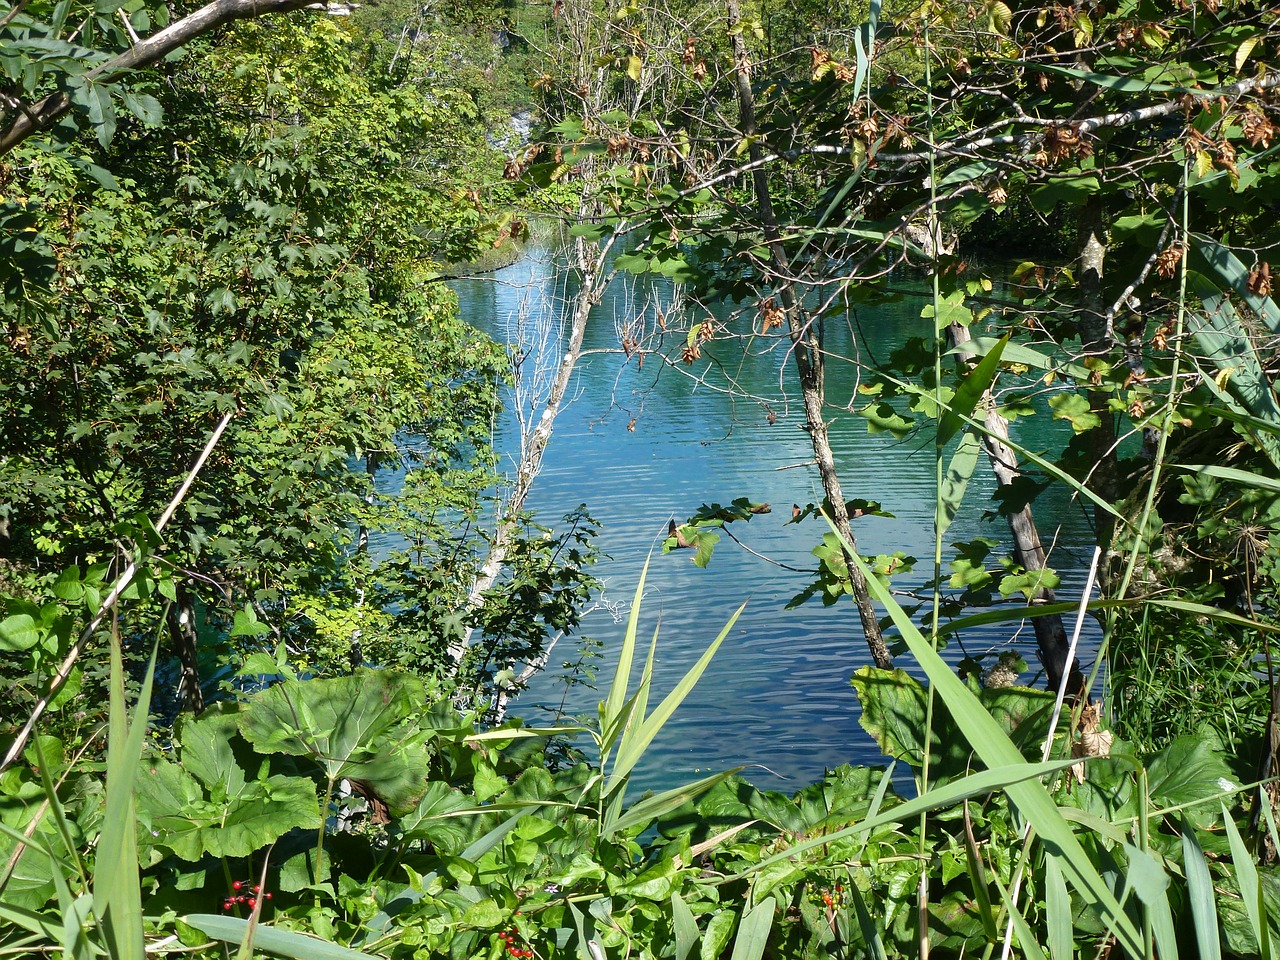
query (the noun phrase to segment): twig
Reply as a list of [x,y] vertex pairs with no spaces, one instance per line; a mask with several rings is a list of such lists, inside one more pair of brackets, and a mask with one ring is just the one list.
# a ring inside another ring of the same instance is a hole
[[[85,645],[97,630],[106,616],[113,610],[123,592],[127,589],[138,570],[137,561],[131,561],[117,580],[109,594],[102,601],[96,614],[71,648],[58,670],[47,694],[38,701],[26,723],[15,738],[0,765],[1,773],[19,756],[39,719],[66,682]],[[165,527],[188,492],[234,415],[233,411],[226,413],[214,431],[177,492],[155,525],[157,534]]]

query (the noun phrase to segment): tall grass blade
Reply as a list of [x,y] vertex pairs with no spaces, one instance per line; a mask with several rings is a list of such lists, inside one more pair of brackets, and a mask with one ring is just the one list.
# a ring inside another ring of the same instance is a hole
[[[846,554],[860,567],[873,598],[885,608],[915,658],[950,711],[961,732],[988,768],[1028,766],[1019,749],[925,638],[910,617],[860,556],[845,543]],[[1124,949],[1136,957],[1143,953],[1143,938],[1089,858],[1071,828],[1041,783],[1021,778],[1004,786],[1006,793],[1043,842],[1046,856],[1057,857],[1067,879],[1097,912]]]
[[[1197,294],[1203,302],[1204,312],[1191,314],[1190,330],[1201,353],[1217,367],[1221,380],[1211,377],[1213,392],[1229,402],[1223,387],[1251,414],[1269,423],[1280,424],[1280,403],[1276,398],[1262,362],[1234,306],[1220,290],[1205,277],[1197,274],[1191,278]],[[1280,444],[1267,432],[1253,432],[1254,437],[1273,463],[1280,467]]]
[[604,789],[607,796],[617,782],[629,774],[653,740],[699,680],[746,606],[745,601],[734,613],[716,638],[670,693],[663,700],[648,718],[635,717],[638,726],[629,726],[618,749],[617,757]]
[[1268,957],[1264,947],[1266,943],[1266,916],[1260,906],[1261,889],[1256,865],[1225,805],[1221,806],[1231,854],[1234,876],[1250,928],[1262,957]]
[[1231,287],[1264,321],[1274,334],[1280,334],[1280,308],[1272,297],[1262,294],[1251,287],[1250,282],[1251,270],[1228,248],[1207,235],[1197,234],[1194,238],[1196,242],[1195,249]]
[[998,929],[990,898],[989,885],[985,863],[977,846],[973,831],[967,800],[963,806],[965,841],[965,852],[970,882],[984,932],[990,942],[995,942],[998,936]]
[[149,703],[157,650],[153,651],[130,722],[125,695],[125,674],[118,632],[112,631],[109,709],[109,735],[106,777],[106,804],[94,867],[93,896],[94,914],[103,925],[109,954],[116,960],[141,960],[145,952],[139,868],[137,855],[135,779],[139,771],[149,712]]
[[[646,559],[641,571],[619,654],[619,659],[607,698],[601,705],[600,723],[602,734],[611,730],[616,737],[621,731],[617,729],[624,705],[628,699],[627,692],[634,658],[639,617],[650,558]],[[602,745],[602,751],[612,745],[610,741]]]
[[963,503],[965,492],[978,462],[980,449],[980,443],[976,435],[967,432],[962,438],[950,461],[938,493],[936,511],[936,537],[942,537],[950,526]]
[[1190,823],[1184,819],[1182,823],[1181,838],[1187,892],[1200,960],[1221,960],[1221,947],[1214,890],[1206,859]]
[[859,26],[854,35],[856,58],[856,68],[853,88],[850,98],[850,102],[856,102],[862,91],[871,66],[871,59],[875,51],[875,43],[882,0],[871,0],[867,22]]
[[636,826],[646,825],[697,797],[716,784],[739,772],[742,768],[738,767],[645,798],[615,816],[607,816],[601,826],[601,835],[612,836]]
[[888,960],[883,941],[879,931],[867,908],[860,889],[854,882],[851,874],[848,888],[855,912],[856,918],[866,946],[873,960]]
[[[959,417],[963,422],[981,435],[994,437],[1014,451],[1021,458],[1034,464],[1044,472],[1127,527],[1131,525],[1131,519],[1120,512],[1116,506],[1041,454],[1007,436],[994,434],[983,421],[966,414]],[[952,409],[933,392],[908,381],[890,377],[892,383],[905,394],[917,396],[945,410]]]
[[1024,761],[1018,764],[980,771],[931,788],[923,794],[840,830],[796,843],[782,852],[766,858],[743,869],[742,875],[759,871],[784,860],[789,860],[808,850],[827,845],[843,838],[864,836],[877,827],[904,822],[922,813],[951,806],[973,797],[1007,789],[1010,785],[1056,774],[1081,761],[1067,759],[1056,761],[1035,763]]
[[[32,741],[32,749],[35,754],[40,778],[46,799],[64,848],[82,885],[87,885],[88,877],[77,845],[74,839],[55,785],[50,774],[50,765],[41,744],[41,737],[37,736]],[[4,891],[4,883],[0,881],[0,892]]]
[[15,905],[10,905],[0,902],[0,919],[5,921],[21,929],[27,930],[42,937],[49,942],[56,942],[60,940],[59,930],[45,915],[29,909]]
[[965,419],[972,414],[995,379],[1008,339],[1007,335],[998,341],[966,375],[948,405],[949,409],[942,417],[937,430],[937,442],[939,446],[945,445],[960,431]]
[[768,938],[774,922],[776,902],[772,896],[762,901],[743,917],[738,930],[730,960],[761,960],[768,942]]
[[1069,894],[1061,871],[1056,861],[1049,856],[1045,861],[1045,905],[1048,949],[1052,960],[1071,960],[1074,954],[1073,936],[1073,922]]
[[[0,834],[7,836],[17,844],[22,857],[32,852],[45,858],[50,876],[54,885],[59,910],[63,916],[63,932],[60,938],[64,952],[70,957],[91,954],[87,939],[87,927],[88,913],[77,909],[78,898],[72,894],[63,863],[55,855],[53,851],[33,837],[29,838],[0,821]],[[81,925],[72,928],[73,921]],[[86,902],[91,905],[91,898]]]
[[[1024,956],[1030,960],[1049,960],[1041,948],[1036,935],[1021,912],[1013,901],[1008,890],[1001,881],[998,875],[993,873],[992,878],[1000,893],[1006,909],[1009,913],[1012,928],[1016,933]],[[1008,956],[1010,952],[1007,946],[1003,955]]]
[[1213,465],[1189,465],[1175,465],[1174,468],[1194,473],[1201,473],[1206,475],[1273,492],[1280,492],[1280,480],[1265,475],[1233,468]]
[[698,944],[699,934],[696,922],[690,909],[678,891],[673,891],[670,900],[675,947],[674,960],[686,960],[693,948]]
[[184,922],[214,939],[228,943],[241,944],[252,933],[252,946],[258,950],[297,960],[379,960],[374,955],[361,952],[307,935],[259,924],[251,932],[249,921],[239,918],[216,915],[197,914],[185,916]]

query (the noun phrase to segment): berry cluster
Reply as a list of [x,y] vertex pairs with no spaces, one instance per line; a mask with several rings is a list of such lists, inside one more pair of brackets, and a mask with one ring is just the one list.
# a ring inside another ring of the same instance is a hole
[[825,907],[829,909],[836,909],[845,906],[845,890],[843,884],[837,884],[834,889],[828,888],[822,888],[821,893],[821,900]]
[[[222,907],[228,911],[239,905],[250,905],[256,900],[271,900],[273,895],[270,891],[263,892],[260,886],[255,884],[250,888],[250,881],[235,881],[232,885],[233,892],[224,899]],[[250,892],[241,893],[242,890],[247,890]]]
[[515,960],[528,960],[534,956],[534,951],[526,946],[520,946],[517,932],[513,930],[507,930],[498,934],[499,938],[505,943],[509,956]]

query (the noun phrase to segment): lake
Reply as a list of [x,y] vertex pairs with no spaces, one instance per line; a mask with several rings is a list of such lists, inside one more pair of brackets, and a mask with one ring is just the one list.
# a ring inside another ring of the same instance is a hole
[[[619,350],[620,335],[650,288],[632,279],[614,284],[596,310],[579,367],[528,504],[548,526],[582,502],[603,527],[598,543],[608,558],[596,568],[614,610],[598,609],[585,619],[582,632],[604,642],[596,689],[564,687],[558,665],[575,658],[575,647],[556,648],[549,668],[519,697],[514,712],[537,724],[558,713],[596,716],[643,562],[653,552],[639,632],[645,643],[660,628],[651,706],[670,690],[745,599],[747,606],[703,679],[649,750],[633,779],[639,788],[662,788],[736,765],[758,786],[792,792],[841,763],[881,763],[879,749],[858,725],[859,704],[848,681],[855,670],[871,662],[851,598],[824,609],[817,598],[790,612],[783,607],[810,582],[816,561],[810,553],[827,528],[821,519],[788,525],[793,505],[822,502],[822,494],[789,357],[782,348],[746,356],[740,344],[712,342],[694,364],[663,365],[652,355],[643,366]],[[917,591],[932,574],[934,491],[933,437],[869,434],[865,419],[841,409],[857,388],[858,366],[830,364],[827,393],[833,401],[831,439],[847,497],[880,501],[893,518],[865,517],[853,521],[862,554],[906,552],[919,559],[914,572],[894,579],[897,591]],[[516,318],[557,312],[566,281],[547,249],[533,246],[520,261],[485,278],[451,281],[466,321],[505,341]],[[910,337],[929,333],[919,300],[855,313],[847,328],[828,331],[827,351],[873,363]],[[669,520],[684,521],[703,503],[726,503],[743,496],[772,504],[772,512],[728,528],[744,546],[723,535],[706,570],[693,566],[689,549],[660,554]],[[1053,547],[1049,562],[1064,576],[1059,599],[1078,600],[1093,539],[1083,507],[1047,493],[1036,506],[1041,538]],[[982,518],[995,484],[983,458],[971,483],[964,510],[946,535],[948,543],[984,536],[1008,545],[1005,521]],[[950,661],[1014,647],[1038,671],[1032,627],[1011,624],[968,633],[945,652]],[[517,417],[509,413],[499,427],[498,448],[512,458],[519,450]],[[1034,448],[1036,438],[1023,432],[1018,439]],[[905,653],[897,665],[913,669]]]

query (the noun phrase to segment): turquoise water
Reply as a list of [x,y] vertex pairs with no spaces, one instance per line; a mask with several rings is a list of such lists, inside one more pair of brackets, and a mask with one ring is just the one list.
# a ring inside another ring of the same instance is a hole
[[[848,598],[827,609],[817,599],[789,612],[784,605],[807,585],[816,563],[810,552],[826,528],[820,520],[788,525],[794,503],[821,502],[822,494],[785,345],[761,351],[762,340],[711,343],[696,363],[665,365],[651,355],[642,366],[619,351],[619,329],[637,330],[637,316],[655,329],[657,313],[646,301],[669,290],[616,282],[594,314],[582,359],[528,504],[549,524],[582,502],[602,525],[599,545],[609,557],[596,571],[605,582],[604,607],[587,616],[583,631],[605,644],[596,689],[565,689],[556,666],[576,656],[573,646],[556,648],[550,668],[521,695],[513,712],[540,724],[556,711],[595,716],[645,557],[653,553],[639,631],[645,641],[660,629],[652,705],[676,683],[745,599],[747,606],[706,675],[649,751],[635,778],[641,787],[666,787],[735,765],[760,787],[793,791],[839,763],[880,763],[879,750],[858,725],[858,704],[848,678],[870,661],[855,608]],[[828,377],[832,441],[847,497],[878,500],[894,518],[861,517],[854,524],[862,554],[905,551],[919,559],[915,572],[894,580],[896,590],[916,591],[932,573],[933,438],[868,434],[865,420],[838,407],[857,389],[858,366],[832,363]],[[523,260],[484,279],[453,281],[465,319],[499,339],[509,339],[517,319],[547,311],[554,320],[566,281],[544,250],[533,249]],[[694,567],[689,550],[660,554],[669,519],[685,520],[701,505],[744,497],[773,504],[773,511],[729,528],[744,547],[723,536],[707,569]],[[847,328],[828,332],[828,352],[873,363],[911,336],[925,335],[920,302],[856,313]],[[1093,540],[1080,506],[1043,498],[1036,511],[1043,541],[1056,543],[1050,560],[1064,575],[1061,599],[1077,599],[1084,577],[1082,558]],[[945,538],[952,543],[981,535],[1008,544],[1004,521],[981,519],[995,485],[983,460],[972,481],[965,508]],[[953,659],[1016,647],[1036,670],[1035,643],[1029,624],[971,632],[946,652]],[[518,449],[518,420],[510,411],[499,426],[498,445],[512,457]],[[683,339],[668,338],[677,358]]]

